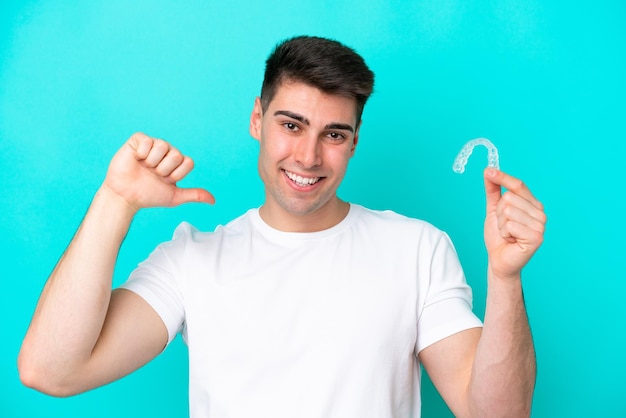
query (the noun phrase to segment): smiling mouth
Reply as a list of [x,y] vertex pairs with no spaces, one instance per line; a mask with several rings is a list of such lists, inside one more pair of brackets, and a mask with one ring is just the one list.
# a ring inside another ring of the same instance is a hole
[[289,179],[297,185],[297,186],[302,187],[310,186],[320,181],[321,177],[303,177],[301,176],[285,170],[283,170]]

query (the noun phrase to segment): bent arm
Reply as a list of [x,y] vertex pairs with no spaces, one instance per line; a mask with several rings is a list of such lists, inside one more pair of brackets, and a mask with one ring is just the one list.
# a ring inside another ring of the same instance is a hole
[[[433,382],[456,415],[464,417],[526,417],[530,415],[536,375],[536,364],[535,353],[522,291],[521,271],[542,243],[546,220],[543,206],[521,181],[497,170],[487,169],[485,173],[485,186],[487,199],[484,237],[489,257],[487,282],[488,288],[483,331],[469,330],[447,338],[421,351],[420,357]],[[503,194],[500,187],[505,187],[509,190]]]
[[168,337],[166,327],[153,309],[140,297],[129,291],[123,290],[111,292],[112,278],[118,252],[135,213],[142,208],[160,206],[173,206],[188,202],[214,203],[214,198],[208,191],[201,189],[181,189],[175,184],[193,169],[193,161],[166,142],[138,133],[131,137],[113,157],[103,184],[95,196],[86,216],[65,253],[53,271],[43,291],[21,349],[18,362],[21,379],[27,385],[50,394],[62,396],[78,393],[109,382],[143,365],[163,349]]
[[419,357],[434,384],[456,417],[528,417],[530,413],[536,373],[535,353],[523,299],[521,283],[501,282],[490,273],[486,310],[483,330],[476,328],[460,332],[436,343],[420,352]]
[[[120,292],[111,292],[113,271],[120,246],[127,232],[135,210],[104,185],[97,193],[83,221],[71,243],[52,273],[42,293],[23,343],[18,360],[21,379],[26,385],[56,396],[65,396],[84,391],[108,382],[113,378],[140,366],[163,349],[168,337],[164,326],[154,311],[136,295],[131,296]],[[139,330],[143,337],[140,342],[142,354],[136,352],[130,356],[126,349],[115,350],[115,342],[129,337],[127,328]],[[127,312],[124,322],[119,320],[120,312]]]

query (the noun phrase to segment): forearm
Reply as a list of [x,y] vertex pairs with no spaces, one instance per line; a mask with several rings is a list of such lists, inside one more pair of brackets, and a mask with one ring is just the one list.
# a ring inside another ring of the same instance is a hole
[[473,367],[469,390],[470,408],[474,417],[529,417],[536,375],[536,365],[535,352],[525,307],[520,277],[512,278],[495,277],[489,269],[487,302],[483,330],[477,349]]
[[27,384],[30,379],[37,381],[61,382],[87,362],[100,335],[110,300],[113,271],[120,246],[128,230],[134,211],[119,197],[103,186],[97,193],[78,231],[48,280],[42,293],[21,350],[19,360],[20,373]]

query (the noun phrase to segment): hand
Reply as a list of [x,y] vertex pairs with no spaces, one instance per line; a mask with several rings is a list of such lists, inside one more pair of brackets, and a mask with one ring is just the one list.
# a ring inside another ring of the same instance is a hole
[[170,207],[190,202],[197,202],[214,203],[215,199],[208,191],[198,188],[185,189],[177,187],[176,183],[185,177],[193,168],[193,161],[164,140],[153,138],[141,133],[133,134],[112,159],[103,185],[108,188],[126,200],[130,207],[135,211],[141,208],[162,206]]
[[[527,263],[543,241],[546,219],[543,206],[533,195],[523,182],[505,173],[495,169],[487,168],[484,173],[486,196],[487,201],[484,231],[484,237],[489,259],[489,265],[492,272],[496,277],[519,277],[521,270]],[[502,194],[501,187],[505,187],[509,190]]]

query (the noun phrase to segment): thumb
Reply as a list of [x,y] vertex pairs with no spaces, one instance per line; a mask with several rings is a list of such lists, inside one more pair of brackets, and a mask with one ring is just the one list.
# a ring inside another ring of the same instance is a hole
[[501,173],[497,170],[492,168],[487,168],[484,172],[484,178],[486,198],[486,212],[489,213],[495,211],[500,200],[502,195],[501,189],[501,185],[496,182],[498,177]]
[[203,203],[214,204],[215,200],[214,196],[206,190],[201,188],[176,188],[175,193],[173,197],[171,202],[172,206],[177,206],[186,203]]

